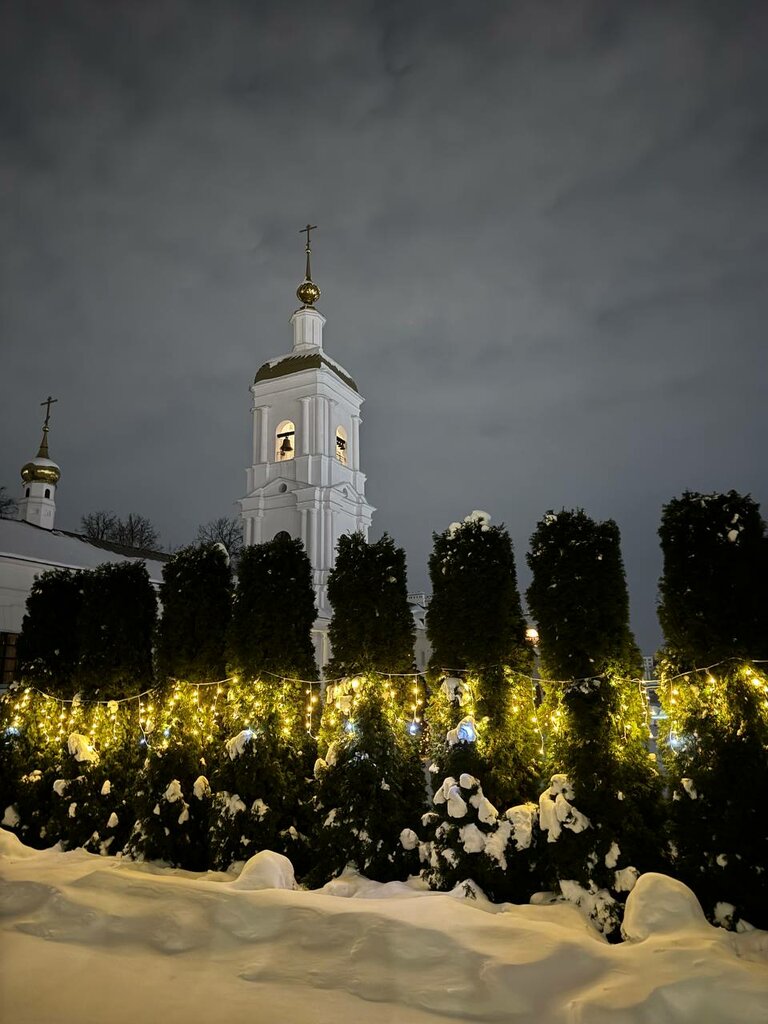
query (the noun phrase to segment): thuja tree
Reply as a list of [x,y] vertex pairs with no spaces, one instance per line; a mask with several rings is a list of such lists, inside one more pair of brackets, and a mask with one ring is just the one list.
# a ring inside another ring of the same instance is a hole
[[412,614],[408,602],[405,552],[386,534],[376,543],[368,543],[360,532],[339,538],[335,565],[329,576],[327,593],[334,612],[329,632],[333,656],[327,670],[329,676],[353,675],[360,672],[405,673],[413,666],[414,627]]
[[316,617],[315,601],[310,563],[300,540],[279,536],[266,543],[247,547],[241,556],[227,647],[229,669],[239,676],[252,679],[265,672],[280,677],[288,676],[314,680],[317,674],[311,631]]
[[329,632],[334,654],[327,673],[336,678],[328,685],[318,748],[323,755],[316,764],[315,829],[312,844],[317,860],[310,879],[318,884],[339,873],[349,862],[368,876],[382,880],[405,877],[416,865],[416,854],[403,848],[398,839],[403,826],[422,809],[424,784],[420,747],[423,689],[417,676],[402,675],[412,668],[414,628],[407,597],[405,554],[388,535],[370,545],[360,533],[340,537],[335,567],[329,578],[328,592],[334,613]]
[[413,728],[413,719],[403,711],[411,696],[410,680],[383,680],[379,675],[371,674],[329,685],[318,748],[324,754],[316,763],[315,827],[311,841],[314,863],[307,880],[317,886],[338,875],[349,863],[368,877],[383,881],[402,879],[419,868],[414,845],[403,846],[399,839],[404,826],[423,811],[424,783],[418,731]]
[[545,698],[538,714],[547,739],[546,765],[552,782],[540,799],[540,824],[546,835],[552,881],[559,881],[566,895],[588,905],[597,923],[608,935],[617,935],[621,901],[640,871],[658,868],[661,826],[659,773],[649,759],[646,743],[649,734],[647,700],[637,677],[639,654],[629,627],[629,605],[617,524],[594,521],[581,510],[547,513],[534,531],[528,560],[534,577],[526,595],[539,632]]
[[677,873],[695,890],[709,916],[732,925],[743,918],[760,927],[768,927],[768,879],[764,870],[768,855],[768,826],[755,811],[755,795],[768,788],[768,683],[762,667],[745,661],[766,658],[768,625],[765,608],[765,530],[755,501],[732,491],[727,494],[702,495],[688,492],[664,507],[660,532],[664,562],[659,613],[667,644],[660,662],[661,700],[668,717],[663,724],[664,759],[669,775],[673,865]]
[[612,520],[597,522],[578,509],[546,513],[531,538],[527,560],[534,577],[526,595],[529,607],[538,627],[542,675],[563,680],[598,676],[609,669],[630,675],[639,672],[641,660],[629,626],[629,602],[617,524]]
[[703,494],[687,492],[664,506],[659,533],[664,561],[663,574],[659,584],[660,599],[658,612],[669,656],[681,670],[714,663],[730,657],[754,660],[768,658],[768,598],[765,583],[768,566],[768,545],[758,504],[749,497],[731,491],[724,494]]
[[157,650],[158,667],[161,675],[197,682],[223,679],[226,667],[225,642],[231,616],[233,592],[232,575],[228,557],[221,545],[211,543],[179,550],[163,568],[163,581],[160,594],[162,613],[158,631]]
[[[531,708],[531,680],[523,675],[531,670],[532,654],[525,640],[525,625],[517,583],[516,568],[511,540],[504,526],[492,526],[486,513],[474,512],[461,523],[454,523],[441,534],[435,534],[429,569],[433,593],[427,613],[427,631],[433,650],[430,666],[433,689],[429,712],[433,759],[440,768],[453,774],[481,772],[490,799],[505,802],[527,796],[537,775],[531,731],[527,730]],[[455,740],[447,735],[462,724]]]
[[522,898],[540,887],[531,850],[535,821],[534,808],[525,802],[536,794],[540,742],[536,735],[532,685],[529,675],[532,657],[524,638],[525,629],[511,541],[505,528],[491,525],[487,513],[475,512],[435,537],[429,565],[433,594],[427,617],[428,634],[432,644],[431,675],[432,692],[428,709],[432,770],[435,780],[434,807],[405,841],[413,843],[418,835],[426,877],[434,887],[445,888],[464,878],[480,879],[493,898]]
[[23,679],[49,692],[70,697],[76,689],[76,679],[79,660],[78,631],[78,619],[82,601],[85,574],[66,570],[51,570],[40,575],[34,582],[28,598],[18,647],[19,673]]
[[77,628],[79,659],[76,684],[83,695],[103,699],[118,698],[145,690],[153,684],[152,648],[157,617],[157,600],[144,563],[132,561],[106,564],[81,575],[83,593]]

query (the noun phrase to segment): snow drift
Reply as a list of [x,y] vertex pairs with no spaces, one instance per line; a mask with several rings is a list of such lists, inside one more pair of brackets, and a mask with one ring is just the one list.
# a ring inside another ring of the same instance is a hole
[[630,941],[612,947],[591,930],[578,910],[566,904],[528,906],[492,905],[467,886],[450,893],[425,892],[418,882],[378,884],[349,872],[317,892],[293,890],[290,864],[272,854],[258,854],[238,874],[192,873],[72,851],[29,851],[7,832],[0,831],[0,919],[3,953],[0,969],[3,1009],[9,1021],[86,1024],[107,1018],[114,1024],[155,1017],[169,1024],[209,1021],[374,1022],[511,1021],[527,1024],[678,1022],[749,1024],[764,1019],[768,998],[768,933],[733,934],[709,926],[686,887],[662,875],[642,875],[628,898],[625,929]]

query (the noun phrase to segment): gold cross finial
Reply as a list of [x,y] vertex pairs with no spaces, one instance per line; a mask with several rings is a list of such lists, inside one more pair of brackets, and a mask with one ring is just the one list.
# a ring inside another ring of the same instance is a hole
[[51,411],[51,405],[58,401],[49,395],[47,399],[39,404],[46,407],[46,416],[44,421],[42,438],[37,458],[49,458],[48,443],[49,424]]
[[315,224],[314,226],[308,223],[305,228],[301,229],[299,233],[306,233],[307,237],[306,244],[306,251],[309,252],[311,251],[310,244],[310,234],[311,230],[317,230],[317,226]]
[[50,418],[50,406],[59,400],[53,398],[49,395],[45,401],[41,402],[41,406],[46,406],[46,416],[44,425],[44,429],[48,431],[48,426]]
[[297,296],[306,308],[312,307],[320,296],[320,291],[316,284],[312,281],[310,260],[311,252],[310,232],[317,229],[317,225],[312,225],[308,223],[305,228],[301,229],[299,233],[305,233],[307,237],[305,248],[306,256],[306,264],[305,277],[304,281],[297,290]]

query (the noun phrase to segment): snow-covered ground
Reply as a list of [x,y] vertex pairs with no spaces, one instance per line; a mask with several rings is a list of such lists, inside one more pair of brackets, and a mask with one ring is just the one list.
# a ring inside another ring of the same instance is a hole
[[768,932],[733,934],[708,926],[691,891],[663,875],[643,875],[629,897],[625,925],[629,939],[616,947],[605,943],[572,905],[494,906],[480,897],[424,891],[418,884],[374,883],[349,873],[317,892],[294,890],[289,862],[270,853],[256,855],[237,875],[191,873],[96,856],[85,852],[31,851],[0,829],[0,1017],[14,1024],[134,1024],[139,1021],[185,1024],[196,1022],[422,1024],[453,1021],[573,1022],[588,1024],[672,1024],[676,1022],[751,1024],[768,1020]]

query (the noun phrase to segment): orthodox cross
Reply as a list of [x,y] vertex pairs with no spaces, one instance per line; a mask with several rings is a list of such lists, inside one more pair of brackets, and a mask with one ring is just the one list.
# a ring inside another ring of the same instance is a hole
[[311,230],[316,230],[318,226],[314,226],[308,223],[305,228],[300,230],[300,233],[306,233],[307,237],[306,246],[306,250],[310,252],[310,234]]
[[50,411],[50,406],[59,400],[55,399],[49,396],[45,401],[41,402],[41,406],[46,406],[46,414],[44,426],[44,430],[49,430]]

